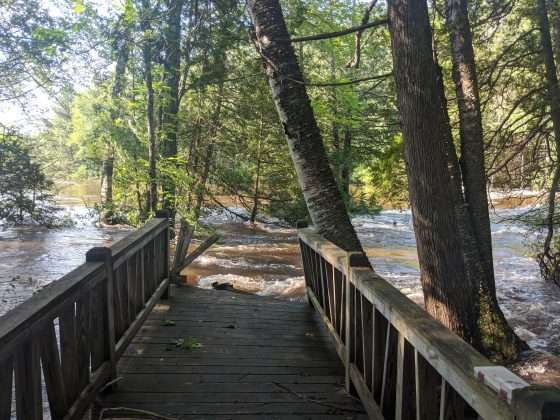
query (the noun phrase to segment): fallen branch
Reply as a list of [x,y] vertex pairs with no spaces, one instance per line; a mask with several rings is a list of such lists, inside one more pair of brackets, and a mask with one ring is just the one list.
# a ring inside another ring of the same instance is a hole
[[303,400],[307,402],[326,407],[336,409],[342,411],[358,413],[364,413],[364,410],[345,407],[340,405],[332,404],[317,400],[317,399],[303,395],[292,390],[285,386],[275,382],[273,384],[282,389]]

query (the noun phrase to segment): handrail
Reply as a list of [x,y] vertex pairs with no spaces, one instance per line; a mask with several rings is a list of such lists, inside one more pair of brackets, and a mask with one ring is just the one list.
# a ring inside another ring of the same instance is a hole
[[437,321],[369,267],[359,264],[360,260],[328,241],[311,228],[298,230],[306,283],[306,294],[330,331],[339,355],[346,367],[346,388],[360,397],[370,417],[376,419],[444,420],[475,418],[490,420],[508,419],[531,420],[560,418],[560,389],[533,387],[503,367],[497,366]]
[[[167,296],[169,268],[169,220],[163,216],[152,220],[143,227],[109,247],[92,248],[86,255],[86,262],[39,292],[0,318],[0,420],[38,420],[43,418],[43,384],[46,391],[51,419],[81,419],[102,387],[116,377],[116,363],[135,334],[159,298]],[[15,394],[15,408],[11,395]]]

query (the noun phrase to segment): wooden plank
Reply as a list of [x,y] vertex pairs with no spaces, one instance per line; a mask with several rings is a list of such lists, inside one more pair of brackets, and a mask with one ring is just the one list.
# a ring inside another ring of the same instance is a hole
[[463,399],[477,411],[482,418],[503,419],[512,419],[513,413],[507,403],[497,398],[493,391],[477,382],[473,373],[475,366],[493,366],[491,362],[458,337],[428,315],[423,309],[416,305],[400,292],[386,281],[370,270],[358,269],[352,269],[354,282],[366,297],[375,304],[379,311],[389,318],[394,327],[401,333],[436,370],[439,374],[446,378],[452,388],[460,392]]
[[104,324],[103,326],[105,353],[108,357],[110,369],[109,379],[116,379],[116,368],[117,360],[115,352],[115,321],[114,304],[113,300],[114,296],[114,274],[112,253],[111,249],[103,247],[91,248],[86,255],[86,260],[101,262],[104,264],[105,275],[106,279],[104,283],[104,289],[105,293],[104,302],[104,307],[105,313],[103,317]]
[[109,355],[106,338],[107,334],[105,330],[104,330],[106,314],[106,300],[105,285],[101,284],[93,290],[90,295],[91,323],[91,332],[92,336],[91,345],[91,366],[92,372],[95,372],[103,363],[109,359]]
[[52,322],[48,322],[41,337],[41,364],[47,392],[52,420],[62,420],[69,407],[68,403],[58,345],[54,324]]
[[350,376],[353,384],[361,401],[365,408],[371,420],[384,420],[386,419],[383,415],[379,406],[378,406],[364,381],[362,376],[355,364],[351,364],[350,369]]
[[0,360],[6,355],[11,354],[18,345],[37,334],[40,334],[43,320],[56,317],[60,308],[75,298],[84,291],[96,286],[103,278],[103,266],[98,263],[85,263],[55,282],[53,282],[7,313],[0,318]]
[[0,362],[0,420],[11,420],[12,395],[13,373],[13,358],[10,357],[5,360]]
[[157,302],[166,291],[169,284],[169,279],[165,279],[159,286],[153,296],[149,299],[144,308],[138,315],[135,321],[130,326],[126,332],[119,340],[115,348],[117,360],[123,354],[129,344],[130,343],[141,326],[150,313]]
[[17,420],[42,420],[43,416],[42,405],[41,382],[41,372],[38,343],[35,341],[29,341],[23,344],[15,356],[15,374],[16,398]]
[[395,420],[414,419],[417,417],[416,412],[416,402],[415,391],[416,393],[415,379],[414,350],[402,335],[399,335],[398,345],[397,360],[396,410],[395,415]]
[[76,327],[75,306],[73,302],[60,312],[59,321],[59,325],[61,349],[61,355],[62,369],[67,397],[68,402],[73,402],[77,397],[80,391],[79,387],[78,364],[79,353]]
[[417,420],[427,420],[438,419],[440,413],[441,385],[442,381],[441,377],[415,349],[415,383],[416,389],[415,394],[416,400]]
[[91,336],[91,327],[90,322],[91,318],[90,297],[89,293],[83,296],[77,301],[76,308],[77,359],[77,365],[78,385],[80,391],[86,387],[89,382],[90,372],[91,353],[90,344],[96,338]]

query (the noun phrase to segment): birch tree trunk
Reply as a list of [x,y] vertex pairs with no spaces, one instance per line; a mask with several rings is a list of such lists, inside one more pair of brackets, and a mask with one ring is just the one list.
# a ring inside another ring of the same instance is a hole
[[303,78],[294,50],[289,40],[289,35],[278,0],[249,0],[249,8],[254,26],[255,45],[262,58],[274,101],[288,142],[289,148],[312,222],[322,235],[345,250],[363,252],[362,247],[351,223],[341,194],[330,167],[320,132],[304,85]]

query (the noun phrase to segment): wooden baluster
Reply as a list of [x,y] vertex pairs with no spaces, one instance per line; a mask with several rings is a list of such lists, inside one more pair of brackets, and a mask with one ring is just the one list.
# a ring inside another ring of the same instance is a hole
[[440,403],[439,416],[439,420],[446,420],[445,416],[446,412],[447,394],[447,383],[443,377],[441,379],[441,384]]
[[131,298],[129,286],[128,260],[119,267],[120,276],[119,274],[119,281],[121,293],[121,305],[120,307],[123,325],[123,330],[119,337],[120,338],[129,327],[133,318],[131,320],[130,313],[130,298]]
[[393,418],[395,412],[396,380],[396,359],[398,343],[398,332],[393,326],[389,324],[387,334],[384,365],[383,380],[381,407],[383,414],[386,418]]
[[78,353],[76,327],[75,310],[75,305],[73,302],[65,306],[59,315],[59,325],[61,348],[61,358],[64,381],[67,392],[68,403],[71,405],[76,399],[79,394],[78,383]]
[[406,420],[416,418],[415,395],[414,377],[413,373],[415,369],[414,364],[414,350],[402,334],[399,333],[397,357],[396,397],[395,420]]
[[363,353],[362,320],[361,316],[362,310],[361,306],[362,302],[362,296],[358,288],[354,287],[354,300],[353,298],[354,306],[354,318],[353,329],[354,333],[353,350],[354,348],[353,357],[353,362],[356,366],[359,371],[363,374]]
[[31,339],[19,347],[15,357],[15,374],[17,420],[42,420],[43,416],[42,403],[41,380],[41,372],[38,340]]
[[107,332],[104,328],[106,321],[107,312],[105,308],[107,305],[106,300],[105,283],[101,283],[95,287],[90,294],[91,322],[91,333],[92,337],[91,348],[91,368],[93,373],[107,360],[109,360],[109,353],[106,338]]
[[360,320],[361,318],[362,350],[362,370],[364,381],[370,390],[372,390],[372,368],[373,346],[373,331],[372,327],[373,323],[373,316],[372,305],[362,294],[361,313]]
[[77,303],[77,321],[76,325],[78,357],[78,375],[79,391],[83,390],[88,385],[90,377],[90,341],[96,338],[91,338],[90,319],[91,319],[90,300],[90,292],[80,297]]
[[346,275],[342,274],[341,283],[341,287],[340,310],[340,336],[342,341],[346,346],[346,299],[347,291],[346,293],[347,282]]
[[105,308],[106,312],[104,319],[105,324],[103,330],[104,334],[106,334],[105,339],[106,351],[108,355],[108,360],[110,364],[110,375],[109,380],[116,379],[116,361],[115,348],[116,344],[115,337],[115,317],[113,300],[114,294],[114,275],[112,254],[110,249],[105,247],[97,247],[89,250],[86,255],[86,261],[91,262],[103,262],[105,266],[106,278],[105,283]]
[[376,402],[381,406],[383,382],[385,365],[386,337],[387,331],[389,327],[388,322],[382,314],[374,308],[374,329],[372,366],[373,388],[373,395]]
[[13,358],[10,356],[4,360],[0,360],[0,420],[11,420],[12,395],[13,375]]
[[51,320],[47,324],[41,336],[41,362],[49,403],[51,416],[52,420],[62,420],[64,417],[69,407],[64,381],[58,346],[54,324]]
[[139,284],[139,295],[141,304],[139,308],[143,308],[147,300],[146,287],[145,263],[145,249],[141,248],[139,255],[139,277],[140,275]]
[[[170,256],[169,252],[170,234],[169,227],[163,232],[163,245],[162,243],[163,251],[163,279],[170,279]],[[170,296],[170,288],[168,285],[166,292],[162,295],[162,299],[168,299]]]
[[137,306],[137,283],[136,260],[136,254],[134,254],[126,261],[126,265],[128,292],[128,308],[129,318],[131,322],[135,319],[138,311]]
[[333,320],[331,303],[332,297],[331,289],[330,284],[330,279],[329,272],[332,270],[329,270],[329,265],[327,261],[323,258],[321,258],[321,271],[323,280],[324,300],[324,310],[325,314],[328,318],[332,326],[332,320]]
[[440,390],[442,382],[441,377],[422,355],[415,350],[415,383],[416,389],[415,393],[416,401],[416,420],[430,420],[439,418],[441,401],[438,405],[441,394]]

